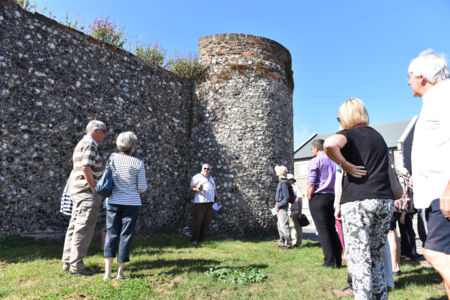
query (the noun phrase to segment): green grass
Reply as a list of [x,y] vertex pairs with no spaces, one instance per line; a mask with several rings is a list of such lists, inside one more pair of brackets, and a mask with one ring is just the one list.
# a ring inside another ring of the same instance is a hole
[[[131,262],[127,265],[125,273],[128,277],[125,281],[103,281],[103,260],[98,241],[94,241],[84,262],[98,273],[90,277],[71,276],[61,270],[62,241],[36,240],[14,236],[0,239],[0,298],[13,299],[77,299],[81,298],[96,299],[272,299],[336,299],[332,293],[332,289],[345,287],[346,283],[346,268],[336,269],[326,269],[315,266],[323,261],[319,242],[305,240],[302,247],[289,250],[282,250],[272,247],[275,241],[233,240],[210,240],[194,248],[185,237],[173,233],[162,233],[147,237],[138,237],[134,240],[131,256]],[[389,299],[446,299],[445,292],[436,290],[441,284],[433,283],[433,279],[440,277],[435,271],[422,268],[418,263],[402,262],[402,275],[395,280],[396,288],[389,293]]]

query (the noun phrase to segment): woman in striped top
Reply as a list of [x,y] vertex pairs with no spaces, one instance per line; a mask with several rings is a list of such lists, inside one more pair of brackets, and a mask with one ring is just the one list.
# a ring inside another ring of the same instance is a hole
[[105,262],[105,275],[104,280],[110,279],[111,275],[113,258],[115,257],[118,249],[118,262],[119,264],[117,278],[124,279],[125,277],[123,272],[125,263],[129,261],[129,255],[131,244],[141,205],[140,193],[143,193],[147,188],[145,173],[145,169],[143,161],[131,156],[134,153],[137,142],[137,136],[132,132],[124,132],[118,135],[116,143],[120,152],[111,155],[108,166],[112,171],[114,184],[113,191],[107,202],[107,213],[106,217],[107,229],[104,252]]

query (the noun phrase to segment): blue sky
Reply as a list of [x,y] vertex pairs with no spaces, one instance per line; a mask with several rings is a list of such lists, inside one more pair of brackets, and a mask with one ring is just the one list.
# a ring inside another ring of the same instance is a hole
[[245,33],[273,39],[286,47],[292,54],[295,85],[294,96],[294,147],[314,133],[324,133],[336,131],[338,127],[336,117],[339,106],[349,97],[360,97],[366,104],[372,124],[377,124],[409,119],[420,112],[421,99],[413,98],[406,79],[408,63],[422,51],[431,48],[450,57],[450,0],[382,0],[372,1],[342,0],[306,1],[302,0],[284,1],[249,0],[245,1],[203,1],[85,0],[31,0],[41,8],[47,7],[57,19],[63,20],[66,14],[86,25],[95,19],[108,17],[128,34],[132,48],[137,40],[145,44],[157,42],[168,50],[168,54],[197,52],[198,37],[219,33]]

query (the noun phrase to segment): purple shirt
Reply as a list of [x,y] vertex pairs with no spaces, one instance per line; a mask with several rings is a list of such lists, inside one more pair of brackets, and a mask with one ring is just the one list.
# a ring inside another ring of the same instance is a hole
[[334,194],[335,176],[336,168],[336,164],[330,159],[327,156],[324,151],[320,151],[317,156],[312,159],[309,164],[308,169],[308,176],[307,183],[308,185],[313,184],[315,185],[314,193],[323,194]]

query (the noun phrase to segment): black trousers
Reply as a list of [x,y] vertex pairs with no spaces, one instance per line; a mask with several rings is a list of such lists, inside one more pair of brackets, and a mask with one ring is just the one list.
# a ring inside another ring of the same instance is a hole
[[209,202],[210,203],[194,203],[194,216],[192,228],[192,233],[191,242],[199,242],[204,240],[208,226],[211,220],[213,211],[212,207],[213,203]]
[[323,265],[329,267],[340,267],[342,264],[342,259],[341,255],[342,249],[335,226],[334,207],[334,194],[314,194],[312,198],[309,202],[310,211],[318,233],[324,257],[324,261]]

